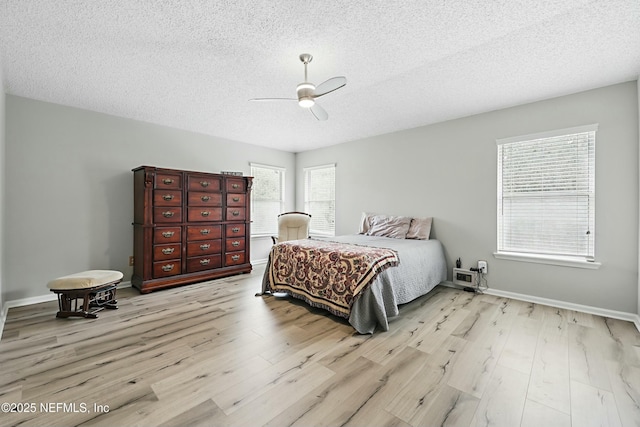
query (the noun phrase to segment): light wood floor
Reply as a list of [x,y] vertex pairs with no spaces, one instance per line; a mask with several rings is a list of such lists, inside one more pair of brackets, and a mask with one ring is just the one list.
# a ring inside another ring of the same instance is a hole
[[432,293],[402,307],[400,316],[391,322],[390,331],[358,336],[348,323],[293,300],[253,296],[260,288],[262,267],[250,274],[142,295],[131,289],[119,289],[119,310],[101,312],[98,319],[55,319],[56,302],[10,309],[0,345],[0,402],[22,403],[22,413],[0,413],[0,425],[211,426],[538,426],[640,426],[640,335],[632,323],[486,295],[476,295],[438,286]]

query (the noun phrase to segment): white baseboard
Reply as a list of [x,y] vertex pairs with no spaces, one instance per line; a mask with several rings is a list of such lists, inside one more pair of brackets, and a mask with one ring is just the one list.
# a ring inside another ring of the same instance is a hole
[[9,309],[11,308],[35,304],[57,300],[57,296],[54,294],[47,294],[39,296],[32,297],[9,301],[5,302],[2,308],[2,312],[0,314],[0,339],[1,339],[4,329],[5,324]]
[[[491,288],[484,291],[486,294],[545,305],[560,308],[582,312],[632,322],[640,333],[640,315],[595,307],[577,304],[556,300],[505,291]],[[0,313],[0,337],[1,339],[9,308],[24,306],[34,304],[51,301],[55,301],[57,298],[55,294],[47,294],[39,296],[21,299],[12,301],[8,301],[4,304]],[[439,285],[460,289],[462,288],[449,281],[445,281]],[[259,265],[266,264],[267,259],[262,260],[252,260],[252,265]],[[118,285],[118,289],[123,288],[131,287],[131,282],[123,282]]]
[[0,339],[1,339],[4,328],[5,323],[8,311],[8,307],[9,308],[7,303],[4,303],[2,307],[0,307]]
[[58,300],[56,294],[51,293],[34,297],[30,297],[16,300],[9,301],[5,304],[7,307],[7,311],[11,308],[24,306],[46,302]]
[[[53,301],[57,300],[57,294],[53,293],[42,295],[34,297],[25,298],[11,301],[8,301],[5,305],[8,311],[9,308],[25,306],[45,302]],[[131,287],[131,281],[122,282],[116,287],[119,289]]]
[[[0,314],[0,340],[2,335],[8,312],[10,308],[25,306],[35,304],[46,302],[55,301],[57,300],[57,295],[54,293],[50,293],[48,294],[40,295],[40,296],[24,298],[5,302],[2,308],[2,312]],[[131,281],[122,282],[116,287],[119,289],[131,287]]]
[[[573,303],[512,292],[490,288],[483,291],[486,294],[544,305],[591,314],[632,322],[640,333],[640,315],[636,314],[612,310]],[[446,281],[440,284],[444,286],[461,289],[461,287],[451,282]]]
[[267,261],[268,263],[268,258],[264,258],[266,259],[252,260],[251,261],[252,266],[257,266],[266,265]]

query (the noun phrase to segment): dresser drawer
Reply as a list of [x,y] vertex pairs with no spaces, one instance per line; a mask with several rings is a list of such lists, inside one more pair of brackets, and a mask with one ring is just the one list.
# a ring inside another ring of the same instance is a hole
[[189,222],[214,221],[218,221],[222,220],[222,208],[218,207],[187,207],[188,214],[187,215]]
[[178,223],[182,221],[182,207],[155,207],[153,211],[154,211],[154,223]]
[[187,243],[187,257],[198,256],[208,254],[217,254],[221,253],[222,244],[220,239],[215,240],[207,240],[203,241],[191,242]]
[[208,175],[190,174],[187,177],[187,187],[189,191],[221,192],[221,177],[213,177]]
[[155,262],[153,265],[153,277],[158,278],[176,275],[181,273],[181,265],[180,260],[174,260],[170,261]]
[[226,225],[226,238],[245,236],[245,224],[230,224]]
[[181,242],[181,227],[156,227],[154,230],[154,244],[177,243]]
[[181,206],[182,202],[182,192],[177,190],[154,190],[154,206]]
[[228,178],[226,181],[226,191],[229,192],[242,193],[246,192],[246,181],[243,179],[238,179]]
[[188,193],[188,204],[191,206],[222,206],[222,193],[192,192],[194,191]]
[[245,218],[245,208],[235,207],[228,207],[226,210],[226,220],[244,220]]
[[245,247],[245,241],[244,237],[239,237],[241,238],[228,238],[226,239],[225,248],[226,252],[239,251],[244,251]]
[[227,194],[227,206],[232,207],[237,206],[244,207],[245,205],[246,194],[229,193],[231,194]]
[[154,188],[159,189],[174,189],[178,190],[181,189],[181,174],[176,174],[160,172],[156,172],[155,177]]
[[187,272],[190,273],[204,270],[208,270],[221,267],[221,263],[222,257],[218,254],[214,255],[210,255],[197,257],[187,258]]
[[225,266],[230,266],[234,265],[243,264],[245,263],[245,253],[244,251],[242,252],[236,252],[226,253],[225,260]]
[[181,243],[173,244],[154,245],[153,253],[154,253],[153,257],[154,261],[161,261],[173,259],[178,259],[177,263],[181,257]]
[[187,241],[195,241],[215,239],[219,239],[222,237],[221,232],[221,225],[205,225],[201,226],[187,226]]

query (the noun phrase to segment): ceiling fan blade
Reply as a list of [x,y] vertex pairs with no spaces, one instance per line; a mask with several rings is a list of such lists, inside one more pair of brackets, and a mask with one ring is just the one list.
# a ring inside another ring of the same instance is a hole
[[337,76],[339,77],[334,77],[325,81],[317,86],[314,92],[314,98],[316,98],[332,92],[346,85],[347,81],[346,82],[346,77],[342,76]]
[[288,101],[290,100],[297,101],[297,98],[251,98],[253,99],[249,99],[249,101]]
[[309,108],[312,113],[316,118],[317,120],[322,121],[327,120],[328,118],[328,113],[320,106],[316,103],[314,103],[314,105]]

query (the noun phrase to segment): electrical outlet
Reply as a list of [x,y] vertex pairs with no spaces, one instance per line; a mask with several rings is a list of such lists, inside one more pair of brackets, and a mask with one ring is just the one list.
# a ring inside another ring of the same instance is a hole
[[477,267],[480,272],[484,274],[487,274],[488,272],[488,268],[487,263],[488,262],[480,260],[482,261],[478,261]]
[[134,256],[130,256],[129,259],[129,266],[134,266]]

